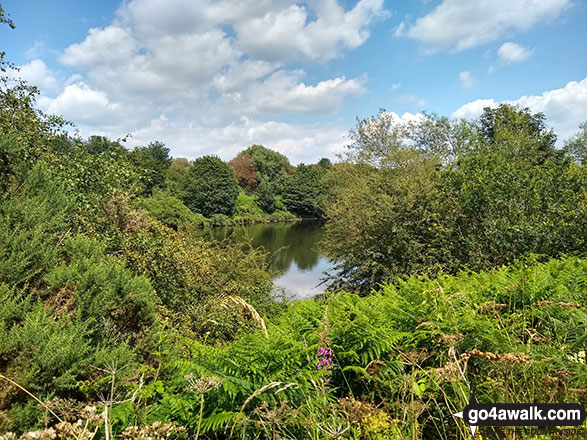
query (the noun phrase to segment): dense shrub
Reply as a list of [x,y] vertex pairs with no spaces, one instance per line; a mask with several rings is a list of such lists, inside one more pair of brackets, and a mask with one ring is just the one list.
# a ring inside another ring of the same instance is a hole
[[247,195],[243,193],[240,193],[237,198],[235,204],[235,213],[237,216],[246,217],[247,215],[258,216],[263,215],[263,210],[258,206],[256,197]]
[[168,226],[176,230],[190,226],[203,228],[206,224],[206,219],[200,214],[194,213],[177,198],[163,191],[155,191],[151,197],[139,201],[138,206],[144,209],[153,217],[159,220]]

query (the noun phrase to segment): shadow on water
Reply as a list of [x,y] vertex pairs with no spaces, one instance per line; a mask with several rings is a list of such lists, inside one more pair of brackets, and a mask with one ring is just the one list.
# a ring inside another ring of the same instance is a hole
[[213,228],[201,234],[205,237],[220,241],[232,237],[239,242],[250,242],[253,247],[263,247],[269,254],[269,263],[276,275],[274,281],[276,286],[283,289],[288,297],[307,298],[323,292],[324,286],[320,284],[325,272],[333,267],[330,261],[316,248],[322,234],[322,224],[314,221],[299,221],[301,222],[285,223],[257,224],[244,226]]

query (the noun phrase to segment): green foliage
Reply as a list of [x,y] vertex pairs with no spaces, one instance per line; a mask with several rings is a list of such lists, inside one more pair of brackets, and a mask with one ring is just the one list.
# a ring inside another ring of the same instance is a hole
[[339,262],[340,274],[346,284],[366,292],[378,283],[396,275],[419,273],[454,272],[465,267],[476,269],[499,266],[529,253],[538,253],[553,256],[584,251],[587,226],[585,221],[586,167],[575,165],[554,146],[555,136],[545,127],[543,114],[532,115],[528,110],[503,105],[496,109],[487,109],[476,123],[454,122],[436,116],[408,125],[398,124],[386,113],[361,122],[353,133],[346,163],[335,165],[326,177],[324,204],[328,221],[324,246],[329,255]]
[[257,188],[255,192],[257,197],[257,203],[260,208],[266,213],[270,214],[274,213],[277,208],[275,194],[271,188],[271,186],[264,180]]
[[480,130],[483,134],[486,143],[501,149],[505,148],[504,152],[515,152],[518,160],[522,159],[531,164],[542,164],[547,160],[553,160],[561,156],[560,151],[555,149],[556,136],[552,130],[547,130],[544,113],[532,114],[528,108],[519,108],[506,104],[502,104],[494,109],[486,107],[479,119]]
[[[543,401],[547,395],[550,402],[578,402],[587,380],[584,355],[586,313],[584,289],[587,285],[587,263],[584,259],[568,258],[541,263],[532,258],[493,272],[467,272],[437,278],[413,277],[389,283],[365,299],[342,291],[323,302],[304,301],[291,305],[268,325],[269,339],[259,334],[246,336],[225,347],[217,348],[190,342],[191,359],[175,364],[173,378],[164,385],[166,391],[154,410],[154,417],[166,417],[195,431],[200,396],[189,389],[189,380],[214,376],[222,380],[220,387],[205,394],[204,425],[207,433],[220,435],[230,429],[246,438],[255,438],[267,430],[289,438],[306,438],[308,429],[325,418],[344,424],[349,422],[349,405],[368,408],[368,414],[379,417],[379,423],[360,413],[355,421],[366,429],[391,429],[399,439],[416,433],[417,438],[454,438],[445,434],[455,430],[454,420],[441,417],[441,413],[460,409],[467,402],[471,387],[476,386],[476,397],[483,402]],[[331,375],[325,370],[316,370],[318,347],[326,341],[333,351],[334,368]],[[409,404],[420,408],[416,419],[404,410]],[[571,372],[559,383],[562,369]],[[268,418],[273,411],[280,415],[272,419]],[[380,417],[377,408],[385,414]]]
[[230,226],[234,224],[232,219],[229,217],[223,214],[214,214],[209,220],[210,225],[213,227],[219,227]]
[[182,199],[185,193],[185,189],[184,184],[191,165],[187,158],[174,158],[171,163],[165,174],[165,187],[175,197]]
[[36,286],[43,272],[55,266],[59,257],[59,243],[66,236],[73,212],[71,200],[66,196],[62,185],[56,183],[43,164],[37,164],[27,174],[23,183],[14,182],[9,189],[11,196],[6,195],[0,203],[0,272],[0,281],[13,286]]
[[53,269],[45,277],[49,293],[55,295],[69,295],[73,297],[77,316],[89,323],[101,339],[111,337],[124,339],[128,336],[146,331],[155,321],[155,297],[154,292],[148,280],[134,275],[114,258],[104,256],[104,247],[99,243],[81,236],[65,241],[64,250],[68,262]]
[[86,142],[79,139],[66,139],[67,144],[65,148],[61,144],[58,159],[49,163],[59,182],[64,185],[69,197],[74,201],[77,208],[76,223],[76,229],[91,234],[99,233],[108,241],[114,240],[117,233],[111,229],[120,217],[119,206],[114,206],[124,198],[125,202],[136,190],[139,177],[133,164],[129,162],[127,150],[117,142],[113,142],[104,137],[92,136]]
[[250,161],[256,170],[256,178],[259,183],[264,182],[274,194],[281,194],[289,166],[289,160],[283,155],[261,145],[253,145],[239,153],[239,156],[250,155]]
[[299,164],[293,175],[288,178],[282,198],[284,204],[288,210],[302,217],[311,218],[320,218],[322,211],[319,201],[321,197],[322,191],[321,181],[323,172],[315,167]]
[[215,214],[220,214],[231,216],[234,212],[235,201],[239,193],[239,187],[233,169],[217,157],[213,156],[205,156],[195,160],[189,169],[184,185],[185,191],[183,198],[184,203],[193,211],[201,214],[207,217],[211,217]]
[[[46,115],[34,107],[39,92],[36,87],[28,85],[25,80],[0,75],[0,131],[2,139],[0,141],[0,189],[4,190],[9,183],[10,179],[15,178],[18,173],[26,173],[38,159],[51,159],[50,146],[51,142],[60,136],[62,128],[67,122],[59,117]],[[2,53],[0,53],[0,73],[5,71]]]
[[[176,232],[156,222],[152,222],[126,236],[120,247],[120,252],[124,257],[130,269],[135,273],[144,275],[149,278],[163,305],[175,316],[171,321],[178,321],[190,334],[209,318],[203,313],[214,300],[227,292],[240,296],[256,305],[266,304],[271,287],[271,279],[265,268],[265,258],[261,252],[228,243],[218,243],[204,240],[200,237],[194,236],[190,230]],[[210,219],[210,224],[215,225],[216,216]],[[222,221],[232,222],[229,217],[223,217]]]
[[3,9],[1,5],[0,6],[0,24],[7,24],[10,28],[14,29],[15,27],[14,23],[13,22],[10,18],[9,14],[6,13]]
[[172,160],[169,154],[170,150],[162,142],[152,142],[146,147],[137,147],[129,155],[130,160],[134,163],[138,170],[143,188],[144,195],[150,195],[155,188],[162,188],[165,186],[166,172],[171,164]]
[[332,166],[332,162],[327,158],[322,158],[318,161],[317,165],[322,168],[327,170],[331,168]]
[[242,217],[251,216],[263,216],[263,210],[259,207],[257,203],[258,199],[254,196],[250,196],[240,192],[236,200],[235,207],[235,214]]
[[579,125],[579,131],[569,139],[565,141],[564,151],[578,164],[587,165],[587,120]]
[[162,191],[155,191],[151,197],[139,200],[137,204],[139,207],[144,209],[153,217],[170,227],[176,230],[192,226],[201,228],[206,225],[206,220],[201,214],[197,214],[193,212],[178,199],[166,192]]

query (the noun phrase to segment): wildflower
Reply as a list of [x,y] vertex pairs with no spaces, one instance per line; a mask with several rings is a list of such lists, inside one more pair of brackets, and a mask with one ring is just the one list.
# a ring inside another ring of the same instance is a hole
[[321,346],[318,350],[318,360],[317,369],[319,370],[323,369],[327,370],[331,370],[333,363],[332,356],[333,354],[331,348],[328,346]]
[[[328,332],[327,315],[328,307],[326,307],[322,322],[323,326],[323,330],[320,335],[320,341],[317,354],[318,359],[317,366],[316,365],[317,370],[328,370],[328,377],[326,380],[326,384],[330,383],[330,376],[332,375],[333,359],[333,354],[332,350],[329,345],[328,336]],[[326,390],[326,385],[324,385],[324,390]]]

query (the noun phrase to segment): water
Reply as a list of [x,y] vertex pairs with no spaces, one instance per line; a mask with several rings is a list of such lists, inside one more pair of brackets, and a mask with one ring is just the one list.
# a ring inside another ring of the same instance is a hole
[[231,234],[238,241],[250,240],[254,247],[261,247],[268,251],[271,265],[279,274],[273,279],[278,291],[283,290],[289,298],[307,298],[323,292],[326,286],[320,284],[324,276],[324,272],[332,268],[332,263],[317,248],[317,243],[322,233],[322,225],[316,222],[308,221],[298,222],[258,224],[234,227],[214,228],[206,233],[216,240],[222,240]]

